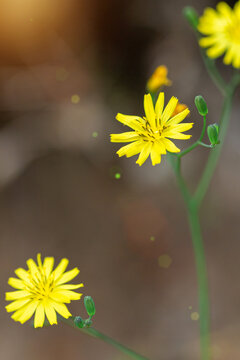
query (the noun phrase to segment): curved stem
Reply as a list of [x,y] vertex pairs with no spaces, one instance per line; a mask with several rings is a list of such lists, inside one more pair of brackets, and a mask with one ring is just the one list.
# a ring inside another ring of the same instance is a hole
[[206,116],[203,116],[203,126],[201,134],[198,140],[193,144],[179,154],[176,154],[178,155],[176,156],[180,158],[185,155],[191,151],[199,145],[201,145],[206,146],[205,145],[205,144],[203,145],[203,143],[201,142],[205,133],[206,127]]
[[210,154],[202,176],[200,180],[194,196],[197,203],[198,203],[199,207],[206,193],[217,164],[221,151],[224,140],[227,132],[229,120],[232,104],[234,92],[240,81],[240,74],[235,75],[227,88],[222,110],[222,113],[220,121],[220,144],[213,149]]
[[130,349],[113,339],[106,335],[91,327],[89,328],[79,328],[75,325],[74,321],[74,317],[71,317],[67,319],[62,318],[61,316],[61,321],[74,328],[82,332],[83,333],[95,338],[99,339],[111,345],[117,349],[121,352],[127,355],[133,359],[140,360],[148,360],[147,358],[137,353]]

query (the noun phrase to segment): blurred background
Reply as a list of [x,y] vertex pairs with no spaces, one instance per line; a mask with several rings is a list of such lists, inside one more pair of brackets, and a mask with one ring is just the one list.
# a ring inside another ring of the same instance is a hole
[[[28,359],[117,360],[126,359],[113,348],[63,325],[34,330],[28,324],[22,325],[15,323],[5,311],[4,292],[10,290],[6,282],[18,266],[25,267],[25,261],[39,252],[44,256],[54,256],[57,262],[64,257],[69,258],[71,267],[81,268],[80,279],[85,284],[84,295],[91,295],[95,300],[97,311],[94,321],[95,327],[151,359],[178,360],[199,359],[199,351],[196,277],[191,242],[184,206],[171,169],[165,159],[160,166],[152,167],[149,160],[141,167],[135,164],[136,158],[118,158],[116,152],[121,145],[109,143],[109,134],[125,131],[115,119],[116,112],[142,115],[146,80],[158,65],[167,64],[173,85],[166,89],[167,99],[174,95],[191,108],[191,120],[195,123],[192,142],[199,136],[201,121],[194,108],[194,97],[201,93],[208,102],[210,123],[217,122],[221,111],[221,96],[206,74],[193,33],[182,16],[182,8],[187,5],[195,6],[200,15],[206,6],[215,6],[217,1],[193,0],[120,0],[0,0],[0,254],[1,274],[0,340],[1,356],[3,360]],[[213,360],[238,359],[240,351],[239,222],[239,205],[240,201],[239,180],[240,173],[239,122],[240,104],[238,91],[234,104],[229,131],[220,161],[202,210],[202,220],[208,264],[211,302],[212,340]],[[184,172],[190,186],[194,187],[207,157],[208,150],[200,147],[184,159]],[[72,314],[85,316],[83,301],[70,304]],[[226,79],[231,76],[231,70],[221,65],[221,60],[219,66]]]

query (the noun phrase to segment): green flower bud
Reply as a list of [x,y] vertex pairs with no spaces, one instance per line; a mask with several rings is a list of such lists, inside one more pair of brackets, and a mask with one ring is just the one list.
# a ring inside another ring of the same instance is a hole
[[91,296],[85,296],[84,299],[84,304],[87,312],[90,317],[91,315],[91,317],[95,315],[96,311],[95,309],[95,305],[93,300]]
[[218,138],[219,132],[219,125],[215,123],[216,124],[212,124],[208,126],[207,131],[208,137],[211,144],[214,145],[219,144],[219,136]]
[[83,328],[85,326],[85,322],[84,321],[80,316],[76,316],[74,319],[74,324],[79,328]]
[[195,104],[198,111],[201,116],[203,116],[207,115],[208,111],[207,105],[204,99],[201,95],[199,95],[195,97]]
[[199,19],[198,15],[194,8],[188,6],[183,9],[183,14],[190,25],[193,29],[197,29],[198,25]]
[[91,319],[87,319],[86,321],[85,319],[85,325],[86,327],[90,327],[92,324],[92,320]]

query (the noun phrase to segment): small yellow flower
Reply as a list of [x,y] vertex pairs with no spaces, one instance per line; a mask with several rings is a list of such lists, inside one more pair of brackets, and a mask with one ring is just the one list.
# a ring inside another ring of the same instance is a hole
[[23,324],[32,317],[35,312],[34,323],[34,327],[41,327],[44,325],[45,315],[51,325],[57,324],[57,313],[59,313],[62,317],[67,318],[71,316],[71,314],[64,303],[69,303],[73,300],[79,300],[82,294],[80,294],[71,290],[83,287],[83,283],[74,285],[66,283],[76,277],[79,272],[78,267],[66,272],[65,271],[69,262],[66,258],[62,259],[56,268],[53,271],[54,261],[54,257],[46,257],[42,263],[40,254],[37,255],[37,265],[33,259],[28,259],[27,262],[28,270],[21,268],[16,269],[15,272],[18,278],[9,278],[8,284],[18,290],[6,293],[6,301],[12,301],[12,303],[6,306],[7,312],[14,312],[11,317],[16,321],[18,321]]
[[200,46],[208,48],[207,51],[207,55],[211,58],[217,58],[225,54],[223,61],[226,65],[232,64],[236,68],[240,68],[240,1],[238,1],[232,10],[226,2],[220,2],[215,10],[211,8],[206,8],[203,15],[199,20],[198,30],[204,35],[207,35],[199,40]]
[[146,116],[142,118],[137,116],[125,115],[118,113],[115,119],[134,130],[119,134],[111,134],[111,142],[118,142],[122,143],[127,142],[131,143],[117,150],[117,154],[121,157],[122,156],[130,157],[140,153],[140,154],[136,163],[140,166],[146,161],[149,155],[150,155],[153,166],[161,162],[161,155],[166,153],[166,151],[175,153],[180,151],[170,139],[189,139],[191,136],[182,133],[192,128],[193,123],[181,123],[189,113],[188,107],[174,116],[171,116],[175,110],[179,100],[173,95],[164,110],[164,94],[162,91],[158,97],[155,108],[150,94],[144,95],[144,107]]
[[149,92],[153,93],[159,90],[161,86],[167,85],[165,86],[170,86],[172,82],[167,78],[168,72],[168,70],[166,66],[162,65],[160,66],[158,66],[152,75],[149,79],[147,83],[147,88]]

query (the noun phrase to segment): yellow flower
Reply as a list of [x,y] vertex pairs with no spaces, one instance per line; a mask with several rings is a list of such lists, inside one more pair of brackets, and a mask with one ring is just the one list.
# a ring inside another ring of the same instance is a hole
[[202,16],[199,20],[198,30],[206,36],[200,39],[200,46],[208,48],[207,55],[211,58],[217,58],[225,53],[223,61],[226,65],[232,64],[236,68],[240,68],[240,0],[235,5],[234,9],[230,8],[228,4],[224,2],[220,2],[217,6],[217,11],[211,8],[207,8]]
[[147,83],[147,88],[149,92],[153,93],[157,91],[160,87],[165,85],[169,86],[171,85],[171,81],[167,78],[168,72],[168,70],[166,66],[162,65],[160,66],[158,66],[152,75],[149,79]]
[[150,94],[144,95],[144,107],[146,116],[142,118],[137,116],[125,115],[118,113],[116,117],[117,120],[134,130],[119,134],[111,134],[111,142],[130,142],[130,144],[124,146],[117,151],[117,153],[120,157],[126,155],[126,157],[130,157],[139,153],[140,154],[136,163],[141,166],[147,159],[149,155],[150,155],[153,166],[161,162],[161,155],[166,153],[166,151],[175,153],[180,151],[169,138],[174,139],[188,139],[192,136],[181,133],[192,128],[193,123],[186,123],[180,124],[189,113],[188,107],[173,117],[172,115],[178,103],[178,99],[176,97],[172,97],[164,110],[164,94],[162,91],[158,97],[155,108]]
[[27,260],[28,271],[22,268],[15,269],[15,272],[18,278],[9,278],[8,284],[17,290],[6,293],[6,301],[13,301],[6,308],[7,312],[14,312],[12,316],[13,319],[23,324],[32,317],[35,312],[34,323],[34,327],[41,327],[44,325],[45,315],[51,325],[57,324],[57,313],[58,313],[65,318],[71,317],[71,314],[64,303],[69,303],[73,300],[79,300],[82,294],[80,294],[71,290],[83,287],[83,283],[74,285],[66,283],[76,277],[79,272],[78,267],[66,272],[65,271],[69,262],[66,258],[62,259],[57,267],[53,271],[54,261],[54,257],[46,257],[42,263],[40,254],[37,255],[37,265],[33,259]]

